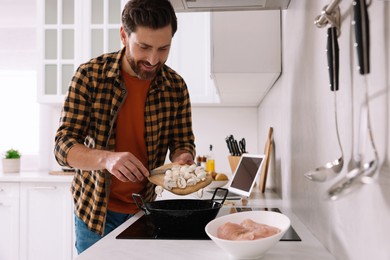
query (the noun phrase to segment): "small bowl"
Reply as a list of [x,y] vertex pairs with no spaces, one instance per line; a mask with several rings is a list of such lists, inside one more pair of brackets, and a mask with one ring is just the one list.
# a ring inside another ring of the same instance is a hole
[[215,190],[213,189],[224,187],[229,181],[230,180],[215,181],[214,179],[206,188],[210,190]]
[[[208,236],[222,249],[229,255],[234,258],[243,259],[258,259],[263,257],[267,251],[276,245],[288,229],[290,226],[290,219],[285,215],[280,213],[269,211],[247,211],[243,212],[235,213],[219,217],[211,221],[206,225],[205,230]],[[271,236],[254,240],[242,240],[238,241],[221,239],[217,237],[217,228],[229,221],[230,222],[239,224],[246,219],[250,219],[256,222],[279,228],[281,232]]]

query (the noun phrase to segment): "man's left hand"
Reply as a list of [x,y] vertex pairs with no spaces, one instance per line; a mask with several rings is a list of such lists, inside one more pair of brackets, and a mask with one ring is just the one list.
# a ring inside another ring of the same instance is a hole
[[172,162],[180,164],[187,164],[189,165],[194,164],[194,160],[191,153],[187,152],[176,152],[174,156],[173,157]]

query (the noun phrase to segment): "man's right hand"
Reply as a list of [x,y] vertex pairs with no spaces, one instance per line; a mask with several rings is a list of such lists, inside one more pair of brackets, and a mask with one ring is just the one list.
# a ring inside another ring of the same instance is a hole
[[97,170],[106,169],[120,180],[124,182],[128,182],[130,181],[135,182],[144,180],[144,178],[149,176],[149,172],[139,160],[132,154],[128,152],[114,152],[87,148],[83,145],[77,144],[70,149],[67,158],[67,162],[71,167],[84,170]]
[[144,180],[144,178],[149,176],[149,172],[139,160],[132,154],[128,152],[112,152],[105,158],[105,167],[109,172],[115,176],[120,180],[124,182],[129,182],[127,181],[135,182]]

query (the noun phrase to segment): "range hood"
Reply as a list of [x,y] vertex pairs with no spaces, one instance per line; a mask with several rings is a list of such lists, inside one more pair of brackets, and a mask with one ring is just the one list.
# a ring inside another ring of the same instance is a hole
[[255,10],[266,10],[287,9],[290,2],[290,0],[170,0],[176,12],[196,12],[219,11],[232,11]]

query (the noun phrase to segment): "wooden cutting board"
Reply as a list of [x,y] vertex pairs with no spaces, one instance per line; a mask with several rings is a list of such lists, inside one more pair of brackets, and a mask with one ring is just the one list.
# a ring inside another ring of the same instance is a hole
[[72,176],[76,173],[73,171],[49,171],[49,174],[52,175],[61,175],[68,176]]
[[[196,184],[197,185],[188,186],[184,189],[180,188],[173,188],[167,191],[169,191],[177,195],[187,195],[196,192],[201,189],[209,185],[212,181],[212,177],[208,174],[207,173],[205,181],[201,181]],[[162,186],[165,190],[164,183],[164,178],[166,170],[171,169],[174,164],[170,163],[162,166],[155,169],[150,172],[151,175],[148,177],[149,181],[156,185]]]
[[274,128],[270,127],[267,140],[265,146],[265,161],[263,165],[262,171],[260,177],[260,181],[259,188],[263,194],[265,191],[267,178],[269,165],[270,161],[270,158],[272,154],[273,148],[273,129]]

